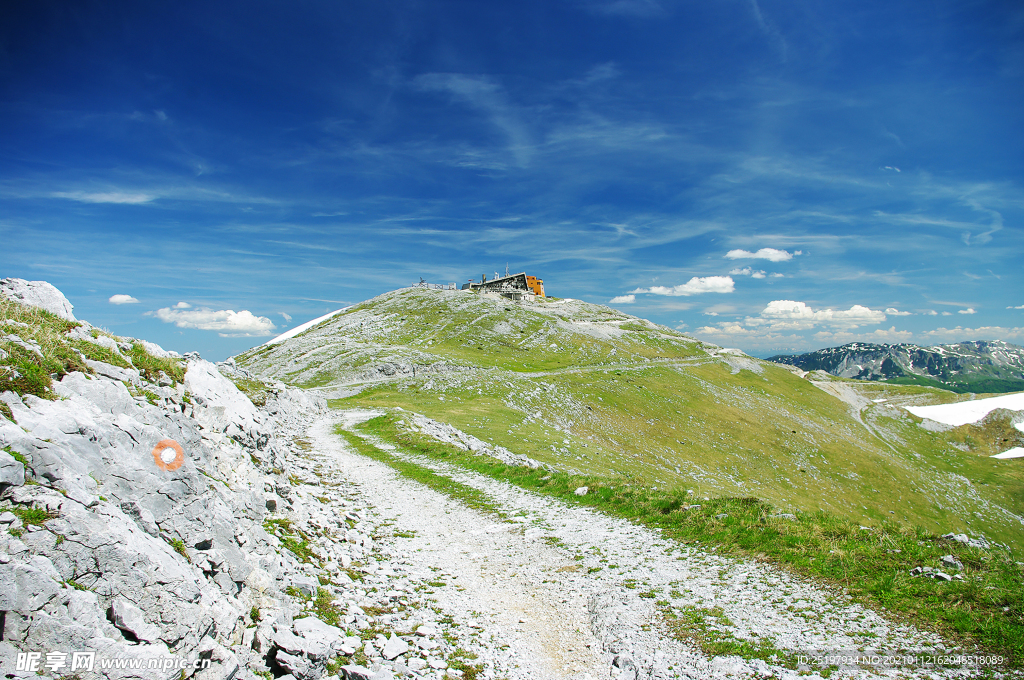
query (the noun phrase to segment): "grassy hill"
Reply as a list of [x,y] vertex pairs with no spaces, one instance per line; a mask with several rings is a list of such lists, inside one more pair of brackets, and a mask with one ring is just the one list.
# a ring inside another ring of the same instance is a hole
[[986,457],[1019,433],[1005,417],[944,432],[926,430],[901,405],[938,403],[966,398],[940,389],[845,380],[814,372],[808,375],[695,340],[681,333],[603,306],[563,299],[521,305],[467,291],[437,291],[413,288],[394,291],[355,306],[284,342],[256,348],[237,357],[238,364],[293,385],[328,388],[338,407],[403,407],[451,424],[475,436],[568,471],[582,471],[649,487],[693,489],[698,497],[758,497],[786,510],[826,510],[868,525],[893,520],[932,531],[983,534],[993,540],[1021,547],[1021,518],[1024,514],[1024,468],[1019,460],[999,461]]

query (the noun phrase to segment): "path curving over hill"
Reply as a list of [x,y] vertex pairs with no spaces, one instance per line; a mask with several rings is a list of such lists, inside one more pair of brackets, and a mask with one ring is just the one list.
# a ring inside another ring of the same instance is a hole
[[[397,451],[383,442],[374,443],[397,459],[412,462],[483,493],[506,518],[476,510],[398,474],[386,464],[360,455],[335,431],[336,423],[347,429],[376,414],[362,409],[328,414],[309,429],[314,455],[360,488],[362,497],[383,524],[393,523],[395,550],[412,556],[418,572],[448,575],[435,594],[436,605],[471,630],[480,658],[500,675],[513,679],[796,677],[795,655],[812,650],[857,654],[940,653],[948,647],[939,637],[890,622],[839,594],[803,581],[783,571],[752,560],[739,560],[664,539],[656,532],[589,509],[566,504],[475,473]],[[768,657],[764,650],[777,650],[777,661],[702,653],[691,635],[698,628],[716,640],[748,646],[748,657]],[[936,670],[902,667],[892,670],[876,669],[882,676],[935,677]],[[669,634],[673,620],[690,631],[690,639]],[[864,669],[847,668],[839,676],[859,677]],[[799,666],[806,673],[821,669]]]

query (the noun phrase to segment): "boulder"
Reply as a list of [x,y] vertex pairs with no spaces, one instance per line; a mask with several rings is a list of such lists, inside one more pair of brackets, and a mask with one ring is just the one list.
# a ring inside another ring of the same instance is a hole
[[0,279],[0,292],[9,298],[23,304],[40,308],[68,321],[76,321],[73,312],[73,306],[63,294],[53,285],[44,281],[31,281],[15,278]]
[[154,642],[160,638],[160,628],[146,622],[142,611],[131,603],[121,597],[115,597],[108,611],[108,617],[114,625],[121,630],[129,633],[139,640],[145,642]]
[[13,486],[22,486],[25,482],[25,469],[23,464],[5,451],[0,450],[0,493],[2,493],[6,487]]
[[410,647],[406,641],[398,637],[393,632],[382,650],[382,656],[389,661],[393,660],[409,651]]

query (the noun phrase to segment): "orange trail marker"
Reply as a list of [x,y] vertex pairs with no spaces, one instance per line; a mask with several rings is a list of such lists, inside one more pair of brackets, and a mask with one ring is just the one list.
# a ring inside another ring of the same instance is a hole
[[158,467],[164,470],[171,471],[176,470],[182,466],[184,462],[184,453],[183,449],[179,443],[171,439],[164,439],[157,443],[152,452],[155,463]]

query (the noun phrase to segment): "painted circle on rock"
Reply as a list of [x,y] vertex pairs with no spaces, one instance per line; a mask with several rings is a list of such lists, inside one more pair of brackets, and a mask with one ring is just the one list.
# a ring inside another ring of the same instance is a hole
[[156,466],[164,470],[171,471],[179,469],[183,464],[185,459],[183,449],[179,443],[171,439],[164,439],[157,443],[152,452]]

